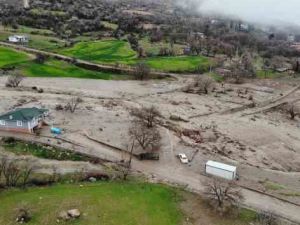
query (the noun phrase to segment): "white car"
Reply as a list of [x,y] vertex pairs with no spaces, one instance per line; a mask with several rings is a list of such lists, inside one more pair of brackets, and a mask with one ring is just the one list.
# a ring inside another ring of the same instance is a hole
[[184,153],[179,154],[177,155],[181,162],[181,163],[186,164],[190,163],[189,162],[188,158],[187,157]]

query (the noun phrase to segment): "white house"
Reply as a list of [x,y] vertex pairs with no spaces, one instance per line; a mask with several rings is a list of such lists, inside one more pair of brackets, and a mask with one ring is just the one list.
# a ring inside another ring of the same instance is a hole
[[11,35],[13,36],[9,36],[8,41],[12,43],[28,43],[29,41],[29,37],[26,35]]

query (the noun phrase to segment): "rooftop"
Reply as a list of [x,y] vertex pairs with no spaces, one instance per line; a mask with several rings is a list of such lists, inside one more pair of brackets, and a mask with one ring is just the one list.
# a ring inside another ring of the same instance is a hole
[[0,115],[0,120],[11,121],[17,121],[15,120],[23,121],[27,121],[31,120],[36,117],[40,116],[49,110],[45,109],[41,109],[34,107],[32,108],[20,108],[13,111],[11,111],[2,115]]

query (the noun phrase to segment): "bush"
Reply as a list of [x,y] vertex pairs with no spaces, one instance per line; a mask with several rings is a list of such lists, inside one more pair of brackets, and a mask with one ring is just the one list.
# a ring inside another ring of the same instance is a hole
[[17,210],[16,222],[21,223],[28,223],[31,219],[32,218],[28,208],[22,207],[18,209]]
[[18,87],[24,78],[24,76],[20,74],[17,74],[9,76],[6,82],[5,86],[7,87],[14,88]]

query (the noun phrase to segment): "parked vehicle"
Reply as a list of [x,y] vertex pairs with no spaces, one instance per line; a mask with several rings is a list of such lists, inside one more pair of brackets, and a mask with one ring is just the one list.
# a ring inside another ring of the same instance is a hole
[[189,162],[188,158],[187,158],[186,154],[182,153],[181,153],[176,156],[180,159],[181,163],[186,164],[190,163]]
[[62,134],[62,130],[60,128],[52,127],[51,128],[51,133],[59,135],[60,134]]
[[237,167],[225,164],[218,162],[212,161],[208,161],[205,166],[205,170],[206,174],[208,174],[219,177],[225,179],[229,180],[233,180],[238,179],[237,171]]
[[140,160],[159,160],[159,154],[157,153],[142,153],[140,154],[136,157]]

